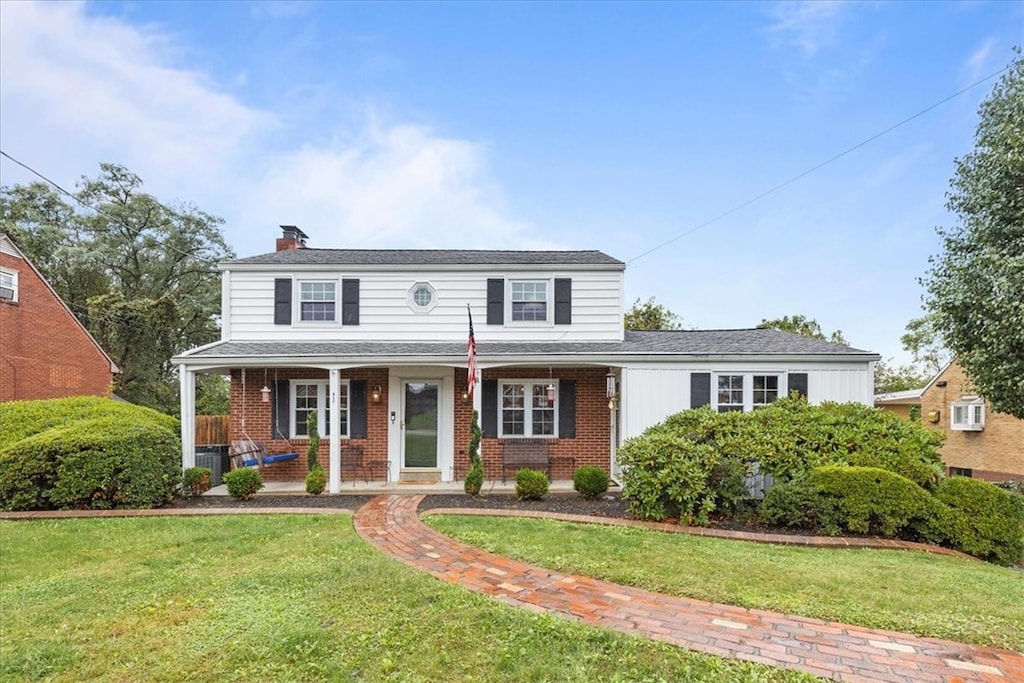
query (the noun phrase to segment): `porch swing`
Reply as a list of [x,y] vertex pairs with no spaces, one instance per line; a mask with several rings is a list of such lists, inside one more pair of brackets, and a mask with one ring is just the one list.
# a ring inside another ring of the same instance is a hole
[[[243,367],[241,373],[242,394],[241,407],[241,428],[243,439],[232,442],[230,449],[231,468],[236,469],[240,467],[256,467],[261,468],[272,463],[294,460],[299,457],[298,452],[274,454],[270,454],[262,441],[252,439],[246,432],[246,371]],[[264,382],[264,388],[269,396],[269,389]],[[278,414],[275,419],[281,419]]]

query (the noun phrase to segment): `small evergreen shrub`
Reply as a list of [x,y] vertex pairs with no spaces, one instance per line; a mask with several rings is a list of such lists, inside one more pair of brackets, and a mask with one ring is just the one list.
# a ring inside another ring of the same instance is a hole
[[1024,557],[1024,497],[1004,490],[988,482],[965,477],[951,477],[940,482],[935,496],[948,508],[945,531],[948,545],[953,548],[993,563],[1009,566],[1018,565]]
[[464,484],[464,492],[471,496],[478,496],[481,490],[483,483],[483,468],[481,462],[478,460],[471,464],[469,471],[467,473]]
[[608,490],[610,482],[609,475],[602,468],[591,466],[584,466],[576,470],[573,477],[573,482],[574,490],[580,493],[583,498],[589,500],[594,500],[604,495]]
[[191,497],[200,495],[211,489],[212,472],[209,468],[199,467],[193,467],[185,470],[182,476],[181,488],[183,497]]
[[307,412],[307,432],[308,436],[307,453],[307,471],[312,472],[319,464],[319,458],[320,436],[317,427],[317,421],[316,412]]
[[[838,518],[834,520],[841,531],[865,534],[874,534],[889,538],[921,539],[927,537],[929,528],[936,516],[940,514],[936,500],[929,492],[905,477],[887,470],[871,467],[827,465],[813,469],[809,477],[810,482],[825,500],[827,506],[834,504]],[[825,523],[831,525],[832,520],[826,518]]]
[[516,475],[516,494],[519,500],[541,500],[548,492],[549,488],[549,484],[546,473],[531,469],[525,468],[519,470]]
[[320,495],[325,490],[327,482],[327,477],[326,473],[321,465],[318,462],[308,473],[305,478],[305,488],[306,492],[312,495]]
[[223,480],[227,487],[229,495],[237,500],[249,500],[260,490],[264,487],[262,476],[257,468],[243,467],[224,474]]
[[822,496],[816,487],[804,478],[775,485],[766,493],[758,511],[761,521],[769,525],[799,528],[834,535],[839,534],[838,513],[834,502]]

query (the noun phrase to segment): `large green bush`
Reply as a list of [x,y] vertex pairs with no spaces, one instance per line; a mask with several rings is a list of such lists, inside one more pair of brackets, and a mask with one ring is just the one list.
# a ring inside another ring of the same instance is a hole
[[1024,497],[1004,490],[988,482],[964,477],[952,477],[941,481],[935,496],[948,508],[945,517],[947,544],[951,547],[994,563],[1011,566],[1019,564],[1024,557]]
[[940,514],[938,502],[930,493],[907,478],[893,472],[873,467],[828,465],[816,468],[809,475],[810,483],[824,499],[823,510],[829,511],[823,521],[827,529],[913,540],[919,540],[928,536],[936,518]]
[[64,426],[49,428],[8,445],[0,454],[0,507],[11,510],[58,508],[145,508],[158,506],[170,500],[181,476],[179,440],[177,434],[158,423],[138,414],[134,422],[119,415],[73,421]]

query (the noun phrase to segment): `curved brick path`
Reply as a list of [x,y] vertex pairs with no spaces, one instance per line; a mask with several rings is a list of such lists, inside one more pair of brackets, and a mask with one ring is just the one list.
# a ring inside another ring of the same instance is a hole
[[805,671],[822,677],[845,681],[886,681],[896,683],[980,681],[999,683],[1024,680],[1024,657],[1019,653],[736,607],[659,594],[589,578],[551,571],[473,548],[435,532],[420,521],[417,508],[423,496],[380,495],[357,511],[353,520],[358,533],[372,545],[417,569],[516,606],[544,611],[707,653]]

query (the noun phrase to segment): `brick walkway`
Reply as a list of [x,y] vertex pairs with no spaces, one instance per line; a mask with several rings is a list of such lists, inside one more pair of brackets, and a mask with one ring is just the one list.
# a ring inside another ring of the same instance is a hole
[[803,671],[833,680],[908,683],[979,681],[1001,683],[1024,680],[1024,656],[1014,652],[723,605],[653,593],[590,578],[554,572],[476,549],[436,533],[420,521],[417,508],[422,496],[381,495],[357,511],[354,518],[356,530],[367,541],[410,566],[513,605],[543,611],[708,653]]

